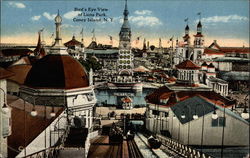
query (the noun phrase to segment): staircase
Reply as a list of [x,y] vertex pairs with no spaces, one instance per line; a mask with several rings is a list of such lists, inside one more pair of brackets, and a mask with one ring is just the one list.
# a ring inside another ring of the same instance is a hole
[[64,147],[60,149],[58,154],[58,158],[70,158],[68,157],[77,158],[84,158],[86,154],[85,153],[85,145],[88,134],[88,129],[86,128],[82,128],[70,127],[70,130],[68,136],[65,141],[64,143]]

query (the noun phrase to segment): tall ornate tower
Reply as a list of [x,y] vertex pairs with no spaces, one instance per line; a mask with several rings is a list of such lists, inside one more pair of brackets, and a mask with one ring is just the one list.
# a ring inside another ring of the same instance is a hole
[[119,50],[118,67],[118,74],[122,74],[133,75],[133,70],[132,72],[133,66],[133,55],[131,51],[131,30],[128,19],[128,15],[129,13],[127,7],[127,0],[125,2],[125,8],[123,13],[124,17],[123,26],[122,24],[121,30],[119,34]]
[[55,46],[61,46],[62,44],[61,31],[61,27],[62,19],[60,15],[59,16],[59,11],[58,9],[58,13],[56,17],[55,18],[56,31]]
[[188,47],[190,44],[190,40],[189,31],[189,27],[187,23],[185,30],[185,35],[183,37],[185,43],[185,47],[186,45]]
[[195,48],[199,48],[203,47],[204,41],[204,36],[202,34],[202,25],[200,20],[199,23],[197,25],[197,34],[193,36],[195,37],[194,42],[194,46]]
[[193,54],[194,58],[193,60],[195,63],[197,59],[201,59],[201,57],[204,51],[204,37],[202,33],[202,25],[200,19],[197,25],[197,32],[195,36],[194,34],[194,56]]

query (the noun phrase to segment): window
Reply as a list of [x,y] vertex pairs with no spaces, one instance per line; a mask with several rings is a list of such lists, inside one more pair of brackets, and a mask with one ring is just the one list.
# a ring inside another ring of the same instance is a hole
[[152,114],[155,115],[159,115],[159,111],[155,110],[152,110]]
[[168,112],[164,112],[164,115],[162,116],[167,117],[169,116],[169,113]]
[[226,126],[226,118],[222,117],[218,117],[217,119],[212,119],[212,127],[221,127]]

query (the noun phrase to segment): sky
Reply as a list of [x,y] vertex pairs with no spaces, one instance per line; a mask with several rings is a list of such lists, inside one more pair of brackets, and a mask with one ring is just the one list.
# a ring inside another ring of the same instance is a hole
[[[205,45],[209,46],[215,39],[220,46],[249,46],[249,0],[243,0],[190,0],[128,0],[129,20],[132,32],[132,45],[136,47],[142,47],[144,37],[152,45],[158,46],[160,37],[163,46],[170,46],[169,40],[173,35],[174,41],[178,38],[180,42],[184,34],[184,28],[188,22],[190,29],[191,42],[193,40],[193,36],[196,32],[196,24],[200,18],[203,28],[203,33],[205,37]],[[63,43],[69,41],[74,34],[79,42],[81,38],[80,33],[83,27],[83,32],[85,45],[90,44],[93,28],[98,43],[110,44],[110,40],[109,36],[113,36],[113,44],[118,45],[119,33],[123,20],[123,13],[125,1],[121,0],[100,0],[70,1],[63,0],[59,1],[37,0],[15,1],[3,0],[1,3],[1,43],[37,43],[38,36],[37,32],[43,28],[43,38],[46,44],[51,44],[54,38],[52,35],[55,31],[55,23],[54,18],[58,11],[62,17],[62,39]],[[95,22],[88,22],[87,18],[101,19],[101,21]],[[141,37],[139,43],[135,42],[137,37]],[[76,19],[81,20],[86,19],[86,21],[76,21]],[[201,16],[196,14],[200,12]],[[183,20],[188,18],[187,22]],[[106,23],[103,18],[107,19]]]

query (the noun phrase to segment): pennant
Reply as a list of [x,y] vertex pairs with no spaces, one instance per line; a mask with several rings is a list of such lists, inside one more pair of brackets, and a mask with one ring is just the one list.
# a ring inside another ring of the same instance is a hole
[[140,39],[140,37],[137,37],[136,40],[136,44],[138,44]]
[[53,38],[54,37],[54,33],[52,33],[50,38]]
[[42,30],[39,30],[40,33],[44,31],[44,28],[40,29]]
[[80,33],[82,36],[83,34],[83,27]]
[[109,35],[110,40],[110,44],[113,44],[113,37]]

